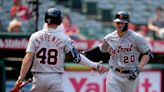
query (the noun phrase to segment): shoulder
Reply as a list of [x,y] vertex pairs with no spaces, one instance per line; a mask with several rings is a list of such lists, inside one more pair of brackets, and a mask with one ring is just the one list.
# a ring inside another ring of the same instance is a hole
[[74,42],[73,41],[69,36],[64,33],[61,34],[63,35],[59,38],[63,41],[64,44],[70,43]]
[[43,33],[43,30],[40,30],[31,34],[31,37],[35,37],[40,36],[38,35]]
[[57,28],[57,30],[64,32],[65,32],[63,23],[61,23]]
[[60,30],[58,30],[58,37],[63,40],[69,40],[71,38],[69,36]]
[[132,38],[136,41],[144,41],[145,40],[143,36],[136,32],[132,30],[128,30],[130,31],[130,36],[132,36]]
[[136,37],[142,37],[140,34],[132,30],[129,30],[131,36]]
[[62,33],[65,41],[70,41],[71,39],[69,36],[64,33]]
[[115,38],[117,34],[117,31],[114,31],[110,33],[105,36],[104,39],[106,39]]

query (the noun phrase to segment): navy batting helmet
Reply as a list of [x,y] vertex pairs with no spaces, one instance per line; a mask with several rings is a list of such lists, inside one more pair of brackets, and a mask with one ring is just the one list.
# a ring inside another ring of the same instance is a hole
[[116,22],[120,22],[129,23],[130,22],[130,18],[128,17],[130,17],[128,13],[124,11],[119,11],[116,15],[114,20],[112,21]]
[[59,9],[55,8],[51,8],[49,9],[48,9],[45,15],[45,22],[49,24],[55,24],[60,25],[62,21],[61,12]]

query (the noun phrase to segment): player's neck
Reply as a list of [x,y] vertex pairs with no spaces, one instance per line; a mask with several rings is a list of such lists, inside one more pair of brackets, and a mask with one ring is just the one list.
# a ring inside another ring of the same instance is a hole
[[48,24],[48,28],[56,29],[58,25],[54,24],[50,24],[49,26]]
[[123,37],[127,32],[128,31],[123,32],[121,31],[117,31],[117,33],[119,37]]

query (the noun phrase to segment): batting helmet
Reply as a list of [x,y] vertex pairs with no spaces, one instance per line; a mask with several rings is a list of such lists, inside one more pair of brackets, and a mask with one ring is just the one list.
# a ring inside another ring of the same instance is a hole
[[62,21],[61,12],[59,9],[55,8],[51,8],[49,9],[48,9],[45,15],[45,22],[49,24],[55,24],[60,25]]
[[120,22],[129,23],[130,21],[129,14],[127,12],[123,11],[119,11],[116,15],[114,20],[112,21],[116,22]]

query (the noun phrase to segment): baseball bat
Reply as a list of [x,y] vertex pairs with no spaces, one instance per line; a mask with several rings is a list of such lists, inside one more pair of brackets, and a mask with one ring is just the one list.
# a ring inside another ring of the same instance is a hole
[[19,86],[20,89],[26,85],[32,82],[32,81],[31,77],[30,79],[22,83],[23,84]]

